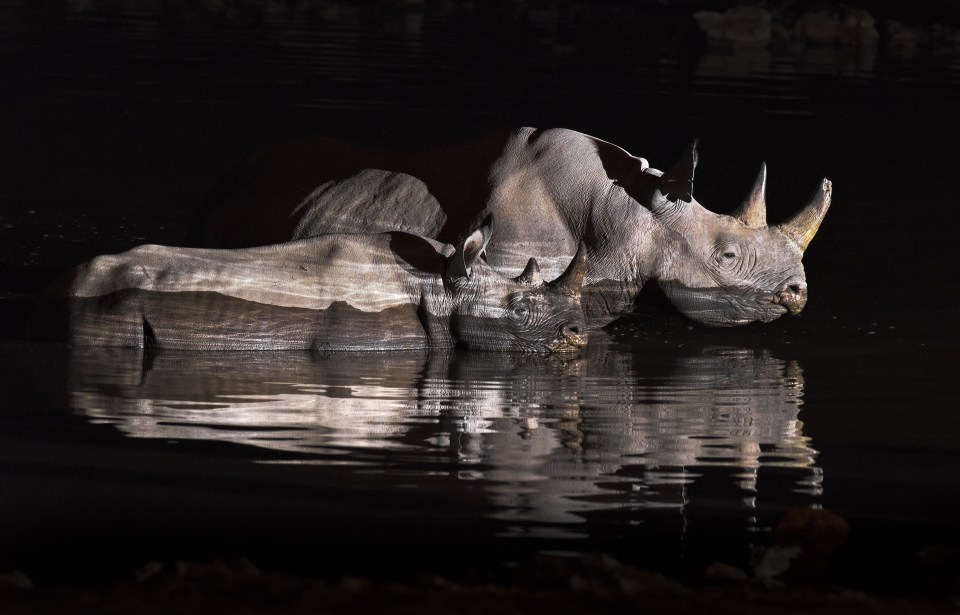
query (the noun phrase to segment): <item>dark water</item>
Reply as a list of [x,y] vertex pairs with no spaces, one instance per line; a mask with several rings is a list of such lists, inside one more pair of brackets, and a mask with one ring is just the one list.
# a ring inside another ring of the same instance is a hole
[[[912,553],[925,544],[960,546],[960,419],[956,378],[958,269],[954,251],[960,64],[955,54],[927,45],[911,49],[707,52],[677,10],[610,3],[572,15],[537,7],[523,19],[457,3],[429,2],[424,12],[389,9],[380,4],[314,3],[311,10],[256,10],[241,2],[233,15],[214,14],[190,3],[57,2],[39,3],[0,1],[0,293],[4,398],[0,421],[0,570],[20,568],[39,580],[126,574],[146,561],[245,556],[267,567],[398,576],[420,570],[496,570],[540,552],[573,554],[603,551],[655,569],[695,575],[714,560],[749,567],[784,511],[794,506],[824,507],[849,520],[852,540],[836,564],[838,576],[889,589],[924,589],[927,579]],[[761,325],[719,331],[693,325],[666,311],[652,295],[641,315],[594,337],[586,355],[570,361],[479,353],[331,355],[267,353],[141,355],[128,352],[72,352],[61,346],[20,341],[38,293],[63,269],[84,258],[146,242],[177,243],[203,197],[245,152],[271,139],[317,133],[388,145],[423,145],[499,126],[566,126],[603,137],[664,167],[693,136],[702,137],[696,196],[706,206],[728,212],[744,196],[761,160],[768,162],[771,219],[782,219],[803,203],[826,174],[835,184],[834,206],[805,258],[812,297],[802,316]]]

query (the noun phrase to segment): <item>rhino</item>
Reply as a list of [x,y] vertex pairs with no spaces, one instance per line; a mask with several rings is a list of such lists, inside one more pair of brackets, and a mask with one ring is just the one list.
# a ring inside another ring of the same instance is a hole
[[497,273],[481,256],[491,237],[490,226],[483,226],[469,234],[455,246],[402,232],[360,235],[330,234],[268,246],[229,250],[142,245],[117,255],[98,256],[80,267],[69,291],[69,341],[76,346],[102,346],[184,350],[308,350],[312,351],[413,349],[455,347],[486,350],[573,354],[587,343],[580,294],[587,261],[586,249],[579,250],[559,278],[545,283],[534,258],[514,279]]
[[492,215],[498,234],[485,251],[488,262],[509,276],[522,271],[528,255],[536,256],[546,276],[558,275],[583,241],[590,255],[582,299],[589,328],[600,327],[633,310],[642,287],[654,281],[679,312],[696,322],[715,327],[771,321],[787,313],[798,314],[807,302],[808,292],[802,257],[827,212],[832,198],[832,183],[824,178],[804,207],[787,221],[771,225],[766,221],[766,165],[761,165],[759,175],[744,201],[729,215],[712,213],[693,198],[693,178],[699,155],[693,142],[676,163],[663,172],[612,143],[568,129],[537,129],[529,127],[455,147],[399,156],[316,139],[274,146],[245,161],[215,192],[194,221],[191,239],[201,245],[254,245],[266,239],[277,241],[328,232],[374,232],[400,230],[448,241],[454,228],[474,227]]

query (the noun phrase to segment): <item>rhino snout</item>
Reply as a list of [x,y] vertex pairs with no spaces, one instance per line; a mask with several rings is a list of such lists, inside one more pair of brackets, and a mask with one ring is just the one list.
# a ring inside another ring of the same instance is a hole
[[562,327],[556,340],[548,345],[548,349],[552,352],[557,353],[566,353],[575,352],[587,345],[587,338],[586,327],[581,323],[568,323]]
[[801,283],[792,283],[787,285],[776,293],[778,303],[784,307],[793,315],[800,313],[807,301],[808,295],[806,285]]
[[578,347],[582,347],[586,345],[587,338],[585,326],[580,323],[573,323],[565,326],[562,331],[562,337],[569,343]]

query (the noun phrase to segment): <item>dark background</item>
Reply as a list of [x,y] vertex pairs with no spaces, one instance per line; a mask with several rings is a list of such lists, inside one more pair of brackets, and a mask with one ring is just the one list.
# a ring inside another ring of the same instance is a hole
[[[823,503],[861,522],[863,544],[879,536],[891,541],[926,522],[941,532],[956,518],[955,387],[958,275],[955,243],[960,95],[960,48],[939,42],[936,27],[960,31],[953,1],[870,3],[881,39],[868,49],[840,44],[774,49],[710,49],[691,16],[699,8],[727,8],[732,2],[498,1],[355,2],[0,0],[0,330],[4,343],[20,338],[42,290],[71,265],[99,253],[121,251],[139,243],[181,243],[196,207],[247,152],[277,139],[319,134],[387,147],[410,148],[451,141],[507,126],[567,127],[607,139],[663,169],[697,136],[701,141],[695,196],[713,211],[730,212],[746,194],[762,160],[768,163],[770,220],[780,221],[806,202],[824,175],[834,182],[834,205],[805,256],[811,298],[802,316],[730,330],[708,330],[659,312],[638,323],[644,332],[674,340],[763,346],[802,364],[807,380],[807,432],[823,452],[820,462],[831,484]],[[14,480],[22,468],[45,469],[43,485],[76,495],[92,509],[113,490],[160,493],[133,471],[112,470],[144,454],[147,475],[161,454],[122,443],[119,454],[113,433],[78,444],[60,432],[34,440],[44,419],[30,416],[44,382],[25,377],[12,353],[4,369],[6,443],[27,442],[4,453],[6,475],[23,493],[32,488]],[[769,4],[786,24],[808,10],[840,5],[787,1]],[[892,19],[917,29],[914,42],[894,44]],[[64,534],[88,521],[73,518],[43,543],[53,554]],[[212,496],[230,495],[239,464],[227,460],[223,489]],[[83,482],[88,468],[107,468],[116,482]],[[275,520],[309,515],[312,508],[272,509]],[[254,497],[235,526],[262,513],[263,500]],[[271,474],[255,485],[256,497],[278,491]],[[31,506],[70,501],[33,492]],[[226,496],[206,511],[212,515],[235,504]],[[213,555],[230,538],[219,533],[208,545]],[[70,511],[50,511],[52,525],[70,517]],[[120,537],[137,535],[134,524],[119,527]],[[206,517],[196,540],[218,520]]]

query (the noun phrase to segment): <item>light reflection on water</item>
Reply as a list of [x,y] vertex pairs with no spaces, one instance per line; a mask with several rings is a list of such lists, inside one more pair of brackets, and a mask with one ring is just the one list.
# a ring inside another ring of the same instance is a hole
[[70,406],[93,423],[110,424],[128,437],[169,441],[206,440],[242,445],[241,454],[253,462],[339,467],[345,483],[358,473],[383,473],[385,495],[400,482],[412,488],[427,484],[429,476],[445,475],[471,489],[479,483],[491,505],[492,517],[506,522],[519,534],[528,535],[534,525],[550,525],[552,536],[576,535],[584,513],[606,509],[619,511],[682,508],[689,503],[685,486],[704,473],[723,470],[742,509],[748,512],[762,496],[757,476],[775,469],[798,499],[821,493],[821,474],[814,449],[799,418],[804,384],[800,367],[759,350],[728,347],[705,348],[688,355],[652,357],[622,351],[597,334],[587,355],[573,360],[478,353],[360,353],[313,357],[304,353],[162,353],[146,363],[139,351],[75,350],[71,358]]

